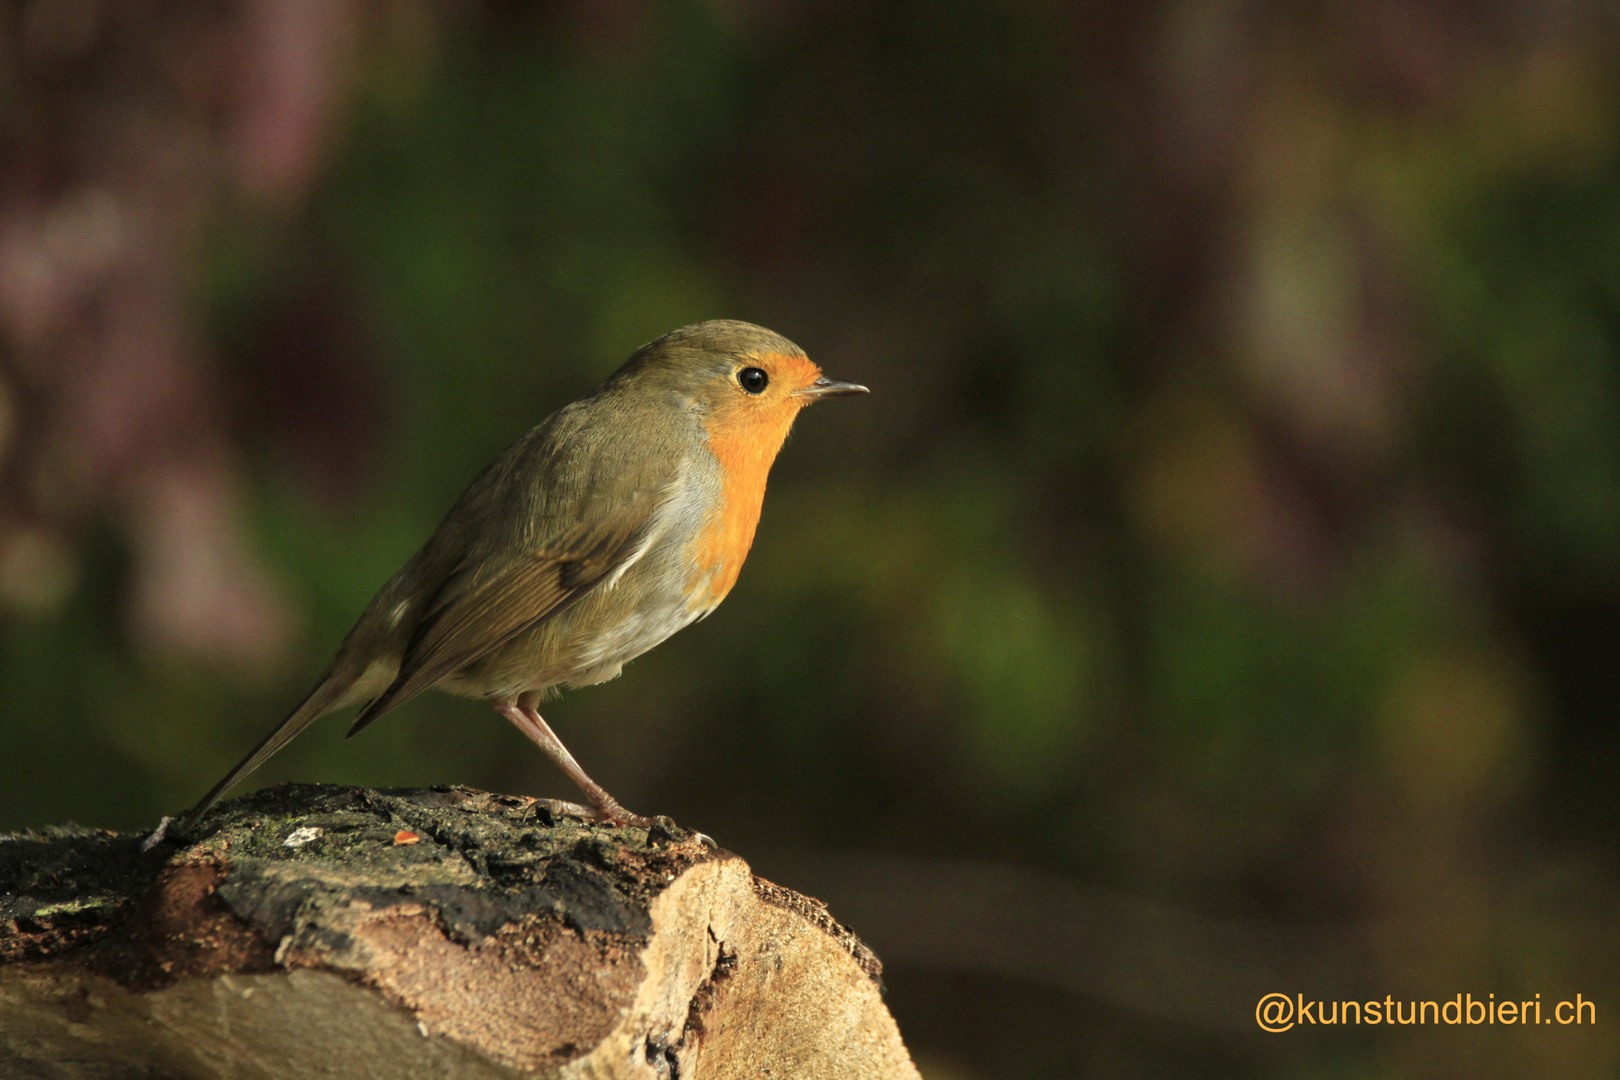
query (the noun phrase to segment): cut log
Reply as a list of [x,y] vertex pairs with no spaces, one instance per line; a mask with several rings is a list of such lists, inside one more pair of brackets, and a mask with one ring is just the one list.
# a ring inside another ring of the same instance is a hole
[[406,792],[288,784],[219,807],[196,836],[141,852],[140,838],[68,826],[0,839],[0,1076],[42,1080],[147,1076],[247,1080],[324,1077],[578,1078],[916,1078],[917,1074],[881,998],[879,962],[821,903],[755,877],[744,861],[663,819],[650,828],[605,826],[561,812],[548,802],[448,787]]

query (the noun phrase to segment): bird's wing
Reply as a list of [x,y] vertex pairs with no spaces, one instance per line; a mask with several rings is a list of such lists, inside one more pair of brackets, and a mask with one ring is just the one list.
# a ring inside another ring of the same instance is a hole
[[650,500],[637,500],[633,508],[599,524],[576,526],[545,546],[501,558],[487,557],[469,561],[448,577],[417,627],[393,684],[364,708],[349,731],[350,737],[382,715],[495,649],[513,637],[561,613],[601,583],[626,568],[649,547],[658,519]]

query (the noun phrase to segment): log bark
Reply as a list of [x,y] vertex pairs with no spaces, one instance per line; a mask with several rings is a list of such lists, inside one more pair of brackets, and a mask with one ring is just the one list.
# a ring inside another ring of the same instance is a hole
[[878,960],[818,902],[755,877],[743,860],[662,819],[651,828],[605,826],[563,813],[548,802],[450,787],[407,792],[288,784],[222,805],[198,835],[142,853],[139,837],[67,826],[0,839],[0,1076],[30,1080],[229,1077],[235,1080],[324,1077],[577,1078],[914,1078],[918,1076],[883,1003]]

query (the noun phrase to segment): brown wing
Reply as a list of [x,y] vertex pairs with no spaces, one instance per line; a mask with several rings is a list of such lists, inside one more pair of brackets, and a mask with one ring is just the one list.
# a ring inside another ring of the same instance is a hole
[[545,548],[495,560],[483,559],[467,565],[448,577],[413,636],[394,683],[362,710],[348,734],[352,737],[375,719],[497,648],[511,638],[561,613],[634,557],[646,538],[652,515],[646,512],[605,526],[577,527]]

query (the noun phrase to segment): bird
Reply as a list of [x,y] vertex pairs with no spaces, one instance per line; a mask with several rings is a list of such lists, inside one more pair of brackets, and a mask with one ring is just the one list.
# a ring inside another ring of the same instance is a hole
[[[189,835],[222,797],[317,718],[358,704],[349,737],[429,688],[484,700],[545,752],[586,795],[593,818],[615,825],[648,825],[652,819],[631,813],[588,776],[538,711],[547,694],[606,682],[632,660],[713,611],[733,588],[756,533],[769,471],[802,408],[826,398],[869,393],[866,386],[826,377],[797,345],[768,329],[738,320],[710,320],[675,330],[637,349],[623,365],[585,396],[555,412],[512,444],[473,480],[424,544],[369,602],[306,698],[182,818],[173,831]],[[169,829],[167,818],[148,844]]]

